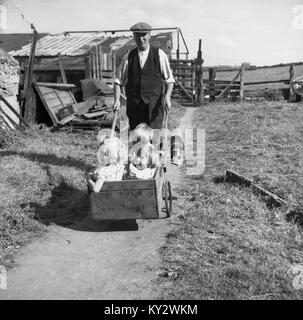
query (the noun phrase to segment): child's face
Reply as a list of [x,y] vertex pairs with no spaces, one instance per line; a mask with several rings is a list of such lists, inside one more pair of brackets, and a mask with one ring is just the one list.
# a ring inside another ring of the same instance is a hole
[[141,149],[139,153],[132,162],[139,170],[142,170],[146,168],[151,164],[149,152],[148,151],[150,150],[146,149],[144,151],[144,147],[143,149]]
[[117,151],[112,145],[112,149],[106,144],[108,143],[105,143],[101,145],[98,151],[98,157],[100,164],[104,166],[112,164],[115,164],[117,161]]
[[139,158],[138,156],[136,167],[141,170],[142,170],[148,167],[150,164],[149,158],[147,154],[142,154]]

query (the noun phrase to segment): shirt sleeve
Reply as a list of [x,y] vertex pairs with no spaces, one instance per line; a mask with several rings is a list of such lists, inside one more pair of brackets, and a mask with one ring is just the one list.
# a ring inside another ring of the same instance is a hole
[[161,72],[165,83],[175,83],[175,81],[172,72],[167,55],[165,53],[162,49],[159,49],[159,56]]
[[118,70],[117,78],[115,78],[114,83],[115,84],[119,84],[117,85],[123,86],[127,83],[128,77],[128,53],[123,59],[122,61],[120,70]]

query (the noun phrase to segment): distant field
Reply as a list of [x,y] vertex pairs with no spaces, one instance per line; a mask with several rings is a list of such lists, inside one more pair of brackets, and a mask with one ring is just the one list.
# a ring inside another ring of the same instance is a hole
[[[249,70],[245,71],[245,75],[244,78],[246,82],[276,80],[289,79],[289,66],[280,66],[282,67],[262,68],[254,70]],[[252,89],[266,89],[264,88],[273,89],[280,89],[290,87],[286,84],[280,83],[274,83],[272,84],[267,84],[247,86],[245,88],[249,90]],[[224,72],[217,71],[216,76],[216,80],[231,80],[236,75],[238,71],[222,71]],[[295,78],[303,75],[303,65],[295,65],[294,68],[295,74]],[[204,72],[203,75],[204,79],[208,79],[208,72]]]

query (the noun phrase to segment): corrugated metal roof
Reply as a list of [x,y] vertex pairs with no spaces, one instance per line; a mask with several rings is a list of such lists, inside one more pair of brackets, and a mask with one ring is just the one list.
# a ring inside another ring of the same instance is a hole
[[[115,33],[115,35],[110,35],[103,33],[83,33],[79,34],[73,33],[69,33],[63,34],[48,35],[37,41],[35,55],[37,57],[56,57],[60,51],[62,56],[79,56],[87,54],[91,47],[95,46],[102,43],[103,52],[108,52],[112,49],[117,50],[125,46],[128,47],[134,47],[135,43],[131,35]],[[151,36],[151,43],[154,43],[158,47],[162,48],[166,53],[167,49],[167,39],[171,36],[171,32],[167,32]],[[31,44],[23,46],[20,50],[11,51],[10,54],[15,57],[25,57],[29,56],[31,48]]]
[[[60,51],[62,56],[78,56],[85,55],[90,49],[90,48],[103,42],[110,39],[112,43],[116,46],[120,46],[129,41],[130,37],[124,36],[116,37],[106,36],[103,34],[98,34],[95,33],[91,34],[63,34],[49,35],[37,41],[35,55],[36,57],[43,56],[57,56]],[[10,54],[15,57],[25,57],[30,55],[31,44],[27,44],[29,45],[24,46],[19,50],[11,51]]]

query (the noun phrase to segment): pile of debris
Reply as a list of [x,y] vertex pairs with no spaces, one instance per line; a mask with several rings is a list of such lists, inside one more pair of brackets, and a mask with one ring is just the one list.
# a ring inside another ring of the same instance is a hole
[[84,101],[77,103],[74,96],[73,91],[76,87],[74,84],[60,83],[51,83],[35,82],[33,85],[52,121],[54,126],[59,127],[68,125],[76,129],[85,129],[108,126],[111,126],[114,116],[112,107],[114,100],[113,89],[110,87],[102,80],[92,79],[91,78],[81,80],[81,87],[83,94]]
[[109,126],[112,124],[113,118],[113,107],[112,109],[113,101],[113,95],[108,96],[104,95],[99,95],[88,98],[87,100],[81,103],[76,104],[72,105],[75,112],[75,117],[68,124],[75,129],[85,129],[92,128],[100,126],[100,127]]

